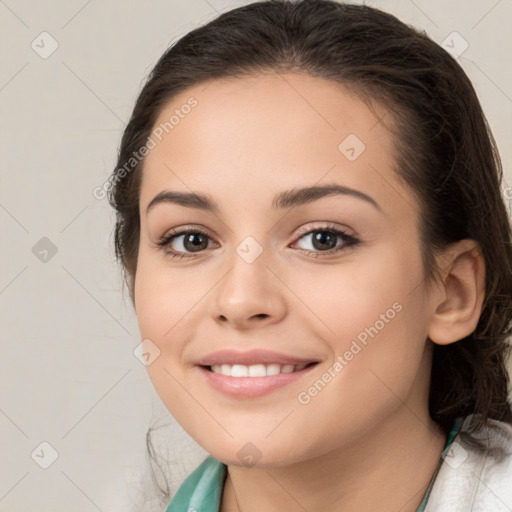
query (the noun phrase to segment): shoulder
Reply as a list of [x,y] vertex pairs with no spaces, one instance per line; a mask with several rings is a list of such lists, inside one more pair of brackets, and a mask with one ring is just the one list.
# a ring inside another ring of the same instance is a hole
[[220,503],[226,471],[226,466],[212,457],[208,455],[205,460],[185,479],[172,499],[165,512],[215,512],[219,510]]
[[471,414],[465,420],[459,433],[446,453],[424,512],[465,512],[470,510],[474,512],[510,512],[512,508],[512,425],[496,420],[488,420],[483,428],[475,432],[470,432],[470,425],[474,418]]

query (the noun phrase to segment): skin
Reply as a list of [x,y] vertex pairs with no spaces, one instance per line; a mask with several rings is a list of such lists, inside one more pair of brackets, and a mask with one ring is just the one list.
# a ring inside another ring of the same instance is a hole
[[[483,303],[484,262],[473,241],[460,241],[438,256],[443,276],[429,287],[424,279],[418,233],[419,211],[413,192],[395,178],[393,138],[379,119],[388,112],[382,105],[371,111],[360,99],[330,81],[301,74],[266,74],[251,78],[220,80],[187,89],[163,108],[155,126],[164,121],[192,95],[199,103],[145,158],[140,197],[141,230],[134,298],[141,337],[151,339],[161,353],[148,367],[149,376],[167,408],[192,438],[214,457],[229,466],[220,511],[301,511],[305,510],[416,511],[436,467],[447,438],[430,419],[427,407],[432,343],[453,343],[475,330]],[[303,379],[256,399],[230,398],[209,387],[194,364],[200,357],[222,348],[263,348],[320,361]],[[402,308],[307,405],[299,402],[297,396],[318,381],[364,329],[371,326],[397,302]],[[291,209],[275,210],[270,206],[275,195],[283,190],[330,183],[350,187],[371,196],[380,208],[352,195],[330,195]],[[162,190],[205,193],[219,204],[220,212],[214,213],[171,203],[160,203],[146,213],[148,203]],[[208,248],[193,253],[178,234],[170,247],[191,257],[171,257],[156,242],[173,228],[195,228],[208,232]],[[361,240],[351,247],[338,237],[335,243],[342,250],[326,256],[301,229],[324,231],[325,222]],[[350,134],[355,134],[367,148],[352,162],[337,147]],[[235,250],[250,235],[261,245],[262,255],[248,264]],[[236,453],[250,441],[262,455],[254,466],[244,465]]]

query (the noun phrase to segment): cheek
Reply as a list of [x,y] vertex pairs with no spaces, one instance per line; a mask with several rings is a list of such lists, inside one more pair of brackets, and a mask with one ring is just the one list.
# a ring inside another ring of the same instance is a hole
[[171,269],[161,262],[159,256],[147,255],[141,250],[135,283],[135,304],[140,333],[143,338],[150,338],[158,344],[166,343],[177,331],[183,329],[182,324],[187,322],[190,316],[195,315],[195,307],[200,305],[202,291],[199,286],[194,286],[194,274],[187,270]]
[[135,286],[135,299],[137,318],[141,339],[149,339],[158,349],[158,356],[146,369],[158,393],[178,420],[180,404],[190,403],[190,396],[182,392],[186,377],[186,372],[189,368],[184,365],[188,348],[197,336],[197,330],[205,320],[207,313],[207,291],[213,286],[214,280],[211,284],[192,267],[186,268],[171,268],[153,255],[148,256],[142,253],[139,262]]
[[[382,422],[406,403],[412,409],[419,405],[417,390],[426,389],[428,373],[428,360],[424,358],[426,330],[421,308],[422,301],[420,296],[401,297],[401,301],[390,303],[389,294],[358,304],[347,300],[346,310],[331,318],[334,323],[337,317],[336,334],[327,339],[332,351],[332,361],[324,368],[324,372],[305,382],[297,396],[296,421],[288,424],[290,437],[302,438],[305,445],[323,451],[331,449],[340,443],[356,439],[362,433]],[[300,418],[316,417],[322,420],[314,427],[304,430]]]
[[[314,314],[308,314],[308,327],[314,326],[316,337],[324,341],[332,358],[332,364],[339,363],[336,368],[330,368],[336,375],[332,389],[347,404],[376,403],[392,392],[405,397],[414,380],[422,360],[427,331],[421,261],[419,252],[413,249],[407,253],[400,246],[387,245],[367,259],[355,259],[348,264],[337,267],[333,266],[312,276],[307,275],[300,281],[300,289],[297,294],[306,298]],[[326,405],[329,399],[325,393]]]
[[181,355],[188,339],[189,333],[185,337],[183,327],[188,321],[190,313],[186,312],[192,308],[193,298],[183,296],[185,292],[176,286],[172,287],[168,277],[160,265],[148,264],[142,259],[137,271],[135,287],[135,298],[137,317],[141,340],[150,340],[149,345],[156,356],[146,368],[149,376],[155,389],[169,409],[174,413],[180,406],[181,397],[179,384],[182,380],[180,367]]
[[[397,310],[407,306],[410,311],[417,307],[410,303],[415,298],[411,292],[421,283],[422,275],[418,254],[412,251],[404,253],[403,248],[392,244],[381,244],[378,251],[355,252],[338,265],[327,265],[312,272],[303,271],[300,278],[294,277],[294,290],[297,296],[307,307],[306,312],[311,324],[317,323],[322,334],[333,340],[332,347],[338,350],[343,349],[345,343],[361,334],[360,338],[364,339],[366,330],[376,327],[379,331],[388,330],[391,324],[399,324],[406,315],[398,314]],[[303,310],[305,305],[299,305]]]
[[181,363],[183,353],[189,340],[193,338],[198,314],[205,314],[201,311],[200,290],[188,285],[182,274],[175,273],[171,280],[173,273],[165,271],[162,265],[147,262],[142,258],[137,271],[135,287],[135,299],[138,323],[141,339],[149,339],[155,346],[158,354],[146,368],[153,386],[165,405],[178,422],[190,432],[194,431],[194,415],[190,415],[191,396],[187,391]]

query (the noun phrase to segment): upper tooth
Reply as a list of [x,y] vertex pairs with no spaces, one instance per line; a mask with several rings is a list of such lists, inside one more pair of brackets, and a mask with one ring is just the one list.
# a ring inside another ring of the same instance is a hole
[[248,367],[248,372],[249,376],[254,377],[260,377],[265,376],[267,375],[265,365],[263,364],[255,364],[257,365],[252,365]]
[[248,366],[239,364],[229,365],[231,364],[214,365],[211,367],[213,372],[228,376],[239,377],[261,377],[280,374],[278,373],[289,373],[303,369],[308,364],[304,363],[296,366],[292,365],[268,364],[257,364]]
[[280,365],[278,364],[270,364],[266,366],[266,374],[269,375],[275,375],[280,373]]
[[244,365],[236,364],[232,366],[231,371],[231,376],[236,377],[245,377],[249,375],[249,367]]

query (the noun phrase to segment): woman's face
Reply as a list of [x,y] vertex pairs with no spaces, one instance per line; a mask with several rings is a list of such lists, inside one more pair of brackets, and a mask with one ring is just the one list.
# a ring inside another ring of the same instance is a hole
[[[425,349],[428,326],[433,307],[424,282],[419,241],[417,201],[395,176],[392,138],[379,119],[387,113],[381,106],[374,115],[363,102],[328,80],[297,74],[270,74],[254,78],[216,81],[184,91],[162,110],[154,128],[169,123],[153,139],[156,145],[145,158],[140,197],[141,234],[135,288],[135,305],[141,334],[151,355],[147,369],[155,388],[172,415],[206,451],[227,464],[287,465],[349,446],[360,436],[408,414],[426,418],[431,352]],[[166,247],[157,243],[167,237]]]

